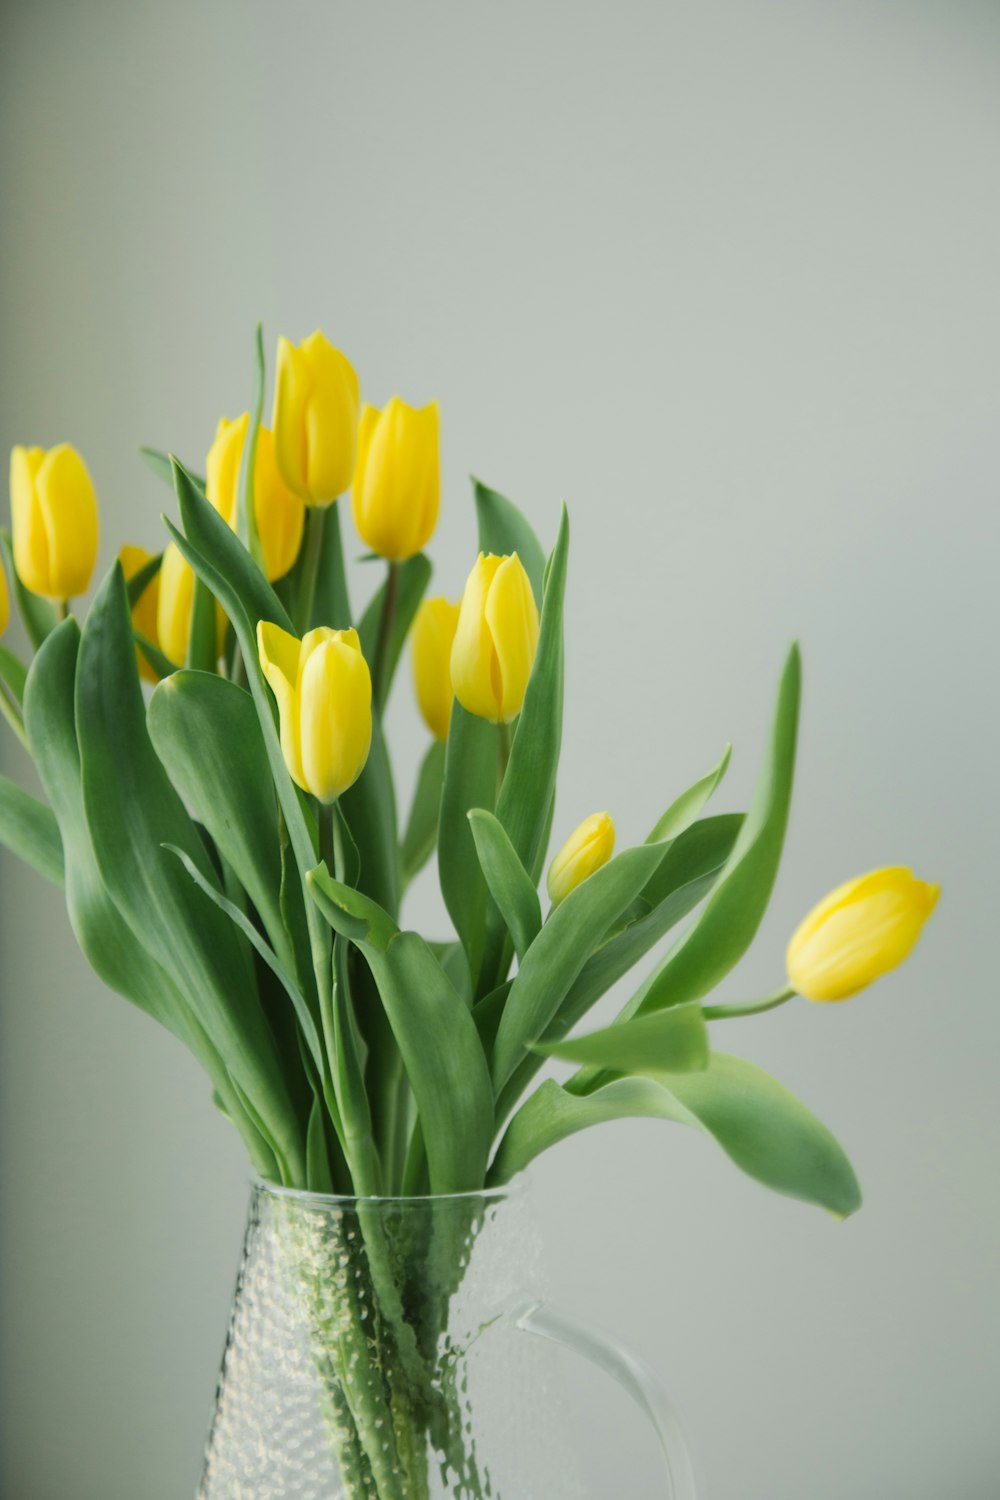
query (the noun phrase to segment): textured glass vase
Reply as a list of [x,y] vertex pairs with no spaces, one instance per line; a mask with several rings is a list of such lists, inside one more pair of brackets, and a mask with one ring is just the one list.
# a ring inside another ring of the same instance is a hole
[[[581,1478],[575,1445],[562,1428],[560,1373],[566,1348],[599,1367],[637,1402],[651,1426],[666,1473],[652,1493],[670,1500],[694,1500],[694,1486],[686,1450],[657,1383],[630,1356],[546,1305],[539,1284],[539,1242],[524,1189],[420,1199],[351,1199],[284,1191],[259,1182],[253,1189],[244,1248],[199,1496],[203,1500],[568,1500],[595,1495]],[[625,1482],[617,1491],[622,1500],[639,1500]]]

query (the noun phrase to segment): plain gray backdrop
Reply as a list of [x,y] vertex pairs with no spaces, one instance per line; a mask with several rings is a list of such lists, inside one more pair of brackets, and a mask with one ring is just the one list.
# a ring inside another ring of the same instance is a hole
[[[516,498],[550,542],[563,496],[573,518],[566,728],[556,838],[595,808],[611,808],[623,843],[641,837],[672,796],[736,743],[720,808],[746,805],[786,642],[802,640],[806,688],[798,783],[783,872],[757,944],[723,993],[746,999],[776,986],[790,929],[831,885],[880,863],[907,862],[945,891],[918,954],[903,970],[844,1007],[806,1005],[724,1027],[718,1041],[772,1070],[830,1123],[857,1164],[867,1205],[846,1225],[750,1184],[706,1140],[672,1125],[621,1124],[575,1138],[539,1164],[534,1181],[560,1301],[631,1343],[664,1375],[681,1409],[712,1500],[985,1500],[999,1493],[998,1366],[997,595],[1000,444],[1000,8],[994,3],[735,0],[606,4],[36,3],[5,6],[0,71],[3,237],[1,443],[74,442],[88,459],[102,505],[102,572],[123,538],[157,546],[166,493],[135,456],[141,441],[202,461],[218,419],[249,404],[253,325],[299,339],[318,325],[356,361],[366,397],[441,401],[444,503],[433,551],[439,588],[456,597],[474,552],[470,471]],[[178,1500],[193,1494],[240,1243],[248,1168],[195,1065],[173,1041],[95,980],[74,947],[58,894],[4,855],[0,867],[3,1497],[7,1500]],[[630,1496],[630,1466],[595,1386],[590,1440],[611,1492]],[[390,716],[404,800],[425,738],[402,676]],[[437,930],[442,910],[432,877],[413,894],[411,921]],[[27,764],[8,736],[3,771],[30,784]]]

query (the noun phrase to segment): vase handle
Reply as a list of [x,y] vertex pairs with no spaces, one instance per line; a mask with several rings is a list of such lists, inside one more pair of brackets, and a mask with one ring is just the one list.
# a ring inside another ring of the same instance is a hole
[[695,1472],[689,1450],[676,1415],[657,1376],[635,1356],[558,1309],[536,1301],[517,1310],[513,1320],[518,1328],[576,1352],[613,1378],[641,1409],[655,1429],[667,1470],[668,1484],[665,1494],[666,1500],[696,1500]]

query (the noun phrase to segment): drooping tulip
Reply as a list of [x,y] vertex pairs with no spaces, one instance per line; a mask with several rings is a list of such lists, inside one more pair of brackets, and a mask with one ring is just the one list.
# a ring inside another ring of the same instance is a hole
[[560,903],[580,884],[604,865],[610,859],[614,849],[615,831],[611,815],[606,811],[590,815],[573,832],[551,862],[547,878],[547,890],[553,905]]

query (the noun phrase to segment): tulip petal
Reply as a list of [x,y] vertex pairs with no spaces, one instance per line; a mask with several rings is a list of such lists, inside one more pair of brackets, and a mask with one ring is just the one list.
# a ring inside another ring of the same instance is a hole
[[813,1001],[845,1000],[903,962],[917,943],[923,926],[935,906],[940,888],[916,879],[908,868],[889,866],[843,884],[822,901],[806,917],[789,944],[786,960],[790,982],[797,991]]
[[280,337],[278,343],[275,395],[272,424],[277,465],[284,480],[305,502],[309,499],[308,480],[306,414],[311,382],[307,363],[302,354],[286,337]]
[[281,747],[286,766],[294,781],[304,790],[308,790],[302,767],[298,697],[302,644],[296,637],[272,622],[260,621],[257,628],[258,657],[265,677],[278,705]]
[[499,668],[500,688],[500,715],[503,722],[510,722],[520,711],[534,661],[539,631],[539,616],[529,581],[517,555],[513,554],[503,560],[497,569],[486,600],[485,615]]
[[454,694],[450,674],[450,658],[461,607],[440,596],[423,601],[413,622],[411,642],[413,679],[418,704],[425,723],[437,740],[443,741],[447,739]]
[[323,640],[310,652],[302,675],[299,706],[302,766],[306,786],[322,802],[331,803],[352,785],[363,769],[371,743],[371,680],[368,667],[356,644],[357,636],[351,630],[337,639]]
[[480,555],[465,585],[451,657],[451,677],[455,695],[466,711],[497,724],[502,719],[502,685],[495,680],[498,666],[492,635],[486,619],[486,604],[492,584],[504,558]]
[[195,577],[192,569],[173,541],[164,550],[159,577],[159,595],[157,605],[156,642],[161,652],[177,667],[183,666],[186,659],[191,630]]
[[48,594],[49,571],[49,549],[48,534],[37,503],[35,484],[37,474],[45,457],[44,449],[15,446],[11,453],[10,478],[13,542],[16,571],[26,588],[34,593]]
[[48,593],[52,598],[67,599],[83,594],[89,585],[96,559],[98,543],[98,516],[96,498],[90,476],[82,459],[75,449],[64,443],[49,450],[38,469],[35,479],[36,496],[48,539],[49,566]]

